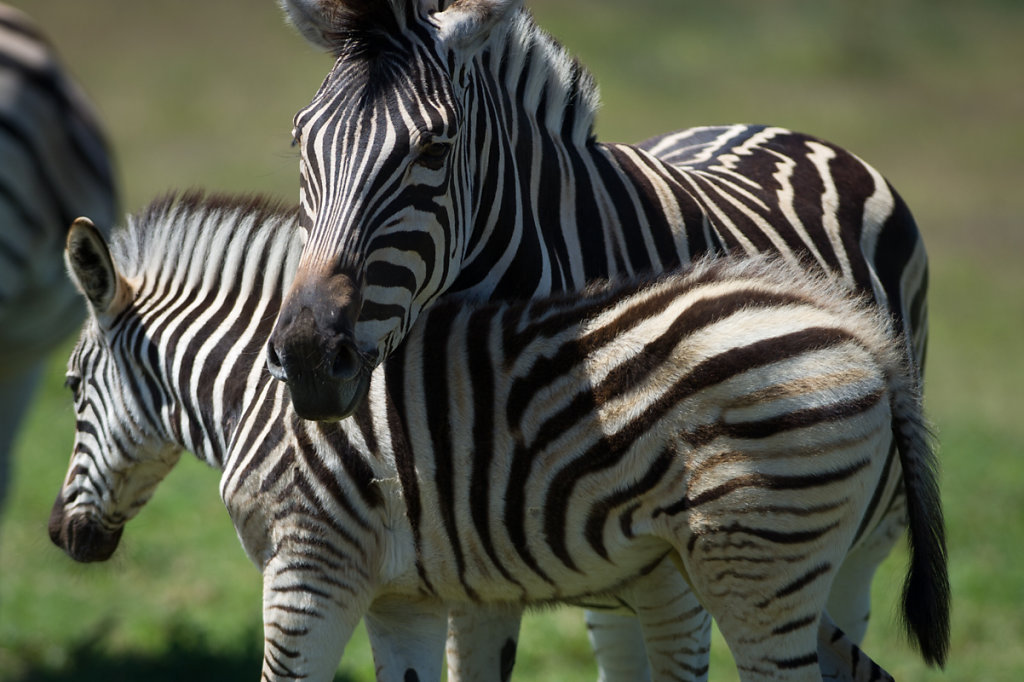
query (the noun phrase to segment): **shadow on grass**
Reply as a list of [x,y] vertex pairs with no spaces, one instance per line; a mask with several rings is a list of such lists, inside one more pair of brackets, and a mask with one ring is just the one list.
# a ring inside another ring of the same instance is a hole
[[[104,634],[98,631],[71,646],[67,657],[59,666],[40,660],[29,651],[21,652],[25,655],[12,678],[0,674],[0,679],[10,682],[133,682],[254,682],[260,679],[262,659],[261,639],[256,632],[249,632],[237,646],[212,649],[201,631],[187,624],[174,624],[168,632],[166,652],[158,653],[128,652],[110,653],[104,643]],[[340,672],[334,677],[334,682],[356,682],[355,678]]]

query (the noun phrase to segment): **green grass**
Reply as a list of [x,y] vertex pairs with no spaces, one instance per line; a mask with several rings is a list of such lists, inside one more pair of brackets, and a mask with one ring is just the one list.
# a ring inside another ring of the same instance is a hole
[[[1018,1],[893,0],[879,2],[646,0],[627,4],[605,0],[534,0],[537,18],[593,69],[605,97],[598,132],[606,139],[631,140],[690,125],[743,121],[779,124],[813,133],[846,146],[881,168],[914,209],[932,256],[931,339],[926,400],[940,440],[954,598],[953,643],[948,672],[928,671],[899,635],[893,616],[906,556],[901,547],[883,566],[875,583],[874,619],[864,648],[901,680],[1024,680],[1024,502],[1024,421],[1020,417],[1024,368],[1024,278],[1019,274],[1024,245],[1024,88],[1022,84],[1024,9]],[[15,453],[13,488],[0,522],[0,681],[121,679],[255,680],[260,658],[260,578],[245,557],[218,496],[216,473],[185,458],[126,532],[121,547],[110,563],[77,566],[48,542],[46,520],[70,453],[74,417],[61,383],[66,348],[55,356]],[[290,117],[309,100],[330,64],[285,27],[272,0],[153,0],[147,3],[34,1],[15,2],[43,22],[106,119],[118,156],[125,208],[132,211],[168,188],[195,186],[297,197],[297,154],[290,146]],[[594,680],[595,671],[578,611],[567,609],[532,615],[525,621],[515,680]],[[368,647],[361,633],[348,648],[338,679],[372,680]],[[736,680],[726,648],[716,639],[711,679]]]

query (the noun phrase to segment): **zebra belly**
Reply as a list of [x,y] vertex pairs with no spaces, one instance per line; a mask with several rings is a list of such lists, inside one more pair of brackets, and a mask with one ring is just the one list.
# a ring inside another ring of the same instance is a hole
[[[665,540],[651,536],[636,536],[625,541],[616,539],[606,549],[606,556],[598,556],[584,538],[584,528],[567,531],[572,560],[568,565],[552,553],[545,542],[531,542],[526,549],[501,542],[490,552],[477,542],[463,543],[459,560],[455,560],[448,537],[437,536],[423,543],[418,559],[419,567],[400,576],[388,586],[388,590],[419,594],[429,593],[446,602],[473,602],[493,604],[541,605],[561,602],[578,603],[603,600],[654,568],[672,549]],[[492,553],[501,561],[494,561]]]

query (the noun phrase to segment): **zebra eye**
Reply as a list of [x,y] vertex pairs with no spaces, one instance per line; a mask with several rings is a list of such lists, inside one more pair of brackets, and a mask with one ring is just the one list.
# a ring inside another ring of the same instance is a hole
[[73,397],[77,399],[81,386],[81,377],[73,375],[67,375],[65,382],[65,387],[71,390]]
[[440,142],[433,141],[423,144],[420,148],[416,163],[432,170],[437,170],[442,167],[448,156],[452,145],[448,142]]

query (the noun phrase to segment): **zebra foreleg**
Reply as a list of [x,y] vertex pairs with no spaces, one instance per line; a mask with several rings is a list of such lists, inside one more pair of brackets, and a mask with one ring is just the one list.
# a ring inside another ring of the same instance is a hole
[[[358,623],[369,607],[370,590],[356,582],[342,584],[340,580],[332,578],[333,585],[317,580],[314,575],[302,575],[310,563],[307,559],[297,559],[279,551],[264,565],[263,576],[264,659],[261,679],[265,682],[281,682],[289,680],[302,680],[306,682],[329,682],[333,679],[344,649]],[[344,595],[337,594],[339,586],[344,588]]]
[[507,682],[511,677],[516,655],[522,609],[510,606],[457,605],[449,611],[449,626],[446,652],[449,682],[501,681]]
[[440,679],[447,626],[446,609],[436,602],[418,602],[408,599],[385,599],[374,601],[364,620],[373,653],[377,682],[432,682]]

